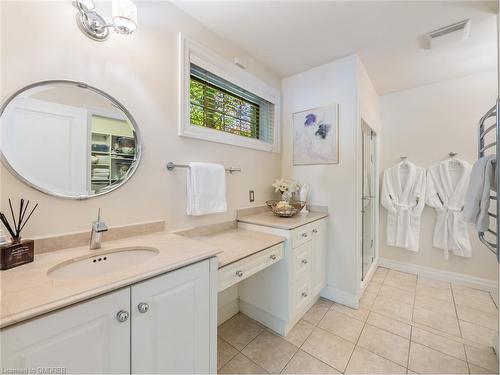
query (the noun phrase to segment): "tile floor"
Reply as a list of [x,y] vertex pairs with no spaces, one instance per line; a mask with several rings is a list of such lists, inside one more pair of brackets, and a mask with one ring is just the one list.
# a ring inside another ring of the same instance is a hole
[[499,374],[496,357],[490,345],[496,329],[498,320],[498,309],[492,296],[487,292],[378,267],[360,302],[361,306],[357,311],[321,298],[304,316],[286,337],[278,336],[245,315],[238,314],[220,326],[218,332],[218,373],[255,374],[259,373],[312,374],[340,373],[353,374]]

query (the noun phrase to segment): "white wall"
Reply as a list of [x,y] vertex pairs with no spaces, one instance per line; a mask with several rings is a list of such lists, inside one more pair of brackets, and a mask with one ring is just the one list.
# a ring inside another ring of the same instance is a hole
[[[325,295],[345,304],[356,305],[360,281],[360,233],[359,229],[360,217],[360,168],[359,152],[360,144],[360,107],[363,107],[367,117],[376,122],[376,94],[367,77],[357,56],[350,56],[287,78],[282,81],[282,112],[283,144],[282,173],[284,177],[293,178],[302,183],[311,183],[311,204],[328,206],[330,214],[329,223],[329,244],[327,264],[328,287]],[[339,133],[340,163],[327,165],[293,166],[292,113],[317,107],[330,105],[334,103],[339,103]],[[358,85],[363,88],[358,91]],[[361,105],[361,101],[368,101]]]
[[[280,155],[214,143],[178,137],[178,32],[182,32],[231,61],[234,55],[242,56],[248,64],[248,71],[275,88],[281,87],[278,77],[242,51],[217,37],[169,2],[163,1],[137,1],[139,24],[137,31],[129,36],[111,35],[107,41],[101,43],[90,40],[79,30],[74,20],[75,10],[69,1],[7,1],[0,4],[1,20],[1,97],[5,99],[9,94],[34,81],[53,79],[68,79],[82,81],[108,92],[128,108],[140,126],[144,140],[144,157],[138,171],[128,183],[111,194],[85,201],[70,201],[46,196],[21,183],[2,167],[0,171],[2,178],[0,186],[2,204],[9,196],[17,200],[22,197],[41,204],[25,232],[24,237],[35,237],[76,231],[89,230],[98,208],[103,207],[102,215],[108,225],[113,226],[163,219],[167,220],[167,227],[171,229],[233,219],[237,208],[251,205],[248,201],[248,189],[255,189],[255,205],[259,205],[272,197],[271,183],[280,174]],[[215,162],[242,168],[242,172],[227,176],[228,213],[191,219],[185,215],[185,189],[186,171],[181,169],[171,172],[164,170],[168,161],[183,163],[191,161]],[[98,1],[96,7],[109,18],[111,6],[109,2]]]
[[[453,151],[459,153],[458,157],[471,163],[477,159],[477,126],[479,118],[494,104],[497,93],[497,71],[490,71],[457,79],[381,96],[382,139],[381,148],[382,152],[381,171],[398,162],[401,155],[409,156],[409,160],[420,166],[428,167],[448,157],[448,152]],[[427,206],[423,213],[420,240],[420,251],[416,253],[392,247],[386,246],[386,210],[381,208],[380,223],[380,256],[389,259],[492,280],[497,280],[497,268],[495,258],[477,239],[477,233],[471,228],[470,233],[473,249],[473,257],[469,259],[450,255],[448,262],[444,259],[442,250],[432,247],[432,236],[435,220],[434,211]]]
[[380,109],[379,96],[364,66],[360,60],[358,60],[357,84],[359,100],[359,109],[360,115],[363,119],[375,132],[379,134],[381,130]]

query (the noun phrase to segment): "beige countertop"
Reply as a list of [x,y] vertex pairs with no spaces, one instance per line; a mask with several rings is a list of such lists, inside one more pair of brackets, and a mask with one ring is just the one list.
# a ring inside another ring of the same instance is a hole
[[178,233],[185,236],[217,247],[221,252],[217,255],[219,262],[219,268],[220,268],[249,256],[285,241],[284,237],[274,235],[265,233],[237,228],[235,223],[227,228],[223,228],[219,231],[204,233],[197,230],[187,231]]
[[290,218],[283,217],[279,217],[270,211],[238,217],[238,221],[244,223],[266,226],[272,227],[280,229],[290,230],[326,217],[328,217],[328,212],[310,212],[307,214],[299,214]]
[[[88,245],[36,254],[34,262],[15,268],[0,272],[0,328],[56,310],[173,270],[214,256],[218,257],[220,268],[256,253],[283,242],[285,238],[270,234],[238,228],[235,221],[194,228],[173,233],[165,231],[104,242],[100,250],[89,250]],[[158,249],[158,254],[135,265],[97,276],[66,278],[53,278],[47,275],[48,271],[58,264],[77,258],[102,254],[114,249],[131,247],[152,247]],[[328,216],[327,212],[312,212],[307,215],[298,215],[292,218],[279,218],[271,212],[262,212],[238,218],[240,222],[269,226],[284,229],[292,229]]]
[[[215,256],[221,251],[208,241],[201,242],[178,235],[165,232],[159,232],[153,234],[131,237],[118,240],[104,242],[102,248],[98,250],[89,250],[88,245],[80,247],[65,249],[36,255],[34,262],[8,270],[0,271],[0,328],[100,295],[193,263]],[[47,271],[59,263],[87,255],[97,255],[110,250],[125,247],[152,247],[159,250],[157,255],[135,265],[126,267],[121,270],[93,277],[54,279],[47,275]]]

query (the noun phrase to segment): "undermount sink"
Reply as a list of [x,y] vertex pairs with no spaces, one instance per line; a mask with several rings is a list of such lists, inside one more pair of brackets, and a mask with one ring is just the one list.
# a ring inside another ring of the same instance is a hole
[[96,254],[92,254],[62,262],[48,270],[47,275],[54,279],[62,279],[81,278],[94,277],[122,270],[128,267],[133,266],[148,260],[157,255],[159,251],[151,247],[133,247],[129,248],[122,248],[105,251],[100,251]]

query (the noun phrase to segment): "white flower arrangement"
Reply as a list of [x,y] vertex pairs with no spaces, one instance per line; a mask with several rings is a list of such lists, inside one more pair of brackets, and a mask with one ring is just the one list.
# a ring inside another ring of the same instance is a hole
[[275,192],[280,192],[281,194],[285,193],[289,193],[290,195],[298,191],[299,187],[299,185],[296,181],[292,180],[287,180],[282,178],[277,180],[272,184],[273,188],[274,186]]

